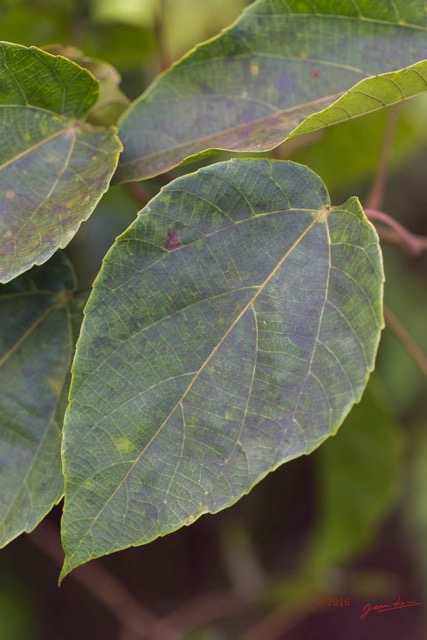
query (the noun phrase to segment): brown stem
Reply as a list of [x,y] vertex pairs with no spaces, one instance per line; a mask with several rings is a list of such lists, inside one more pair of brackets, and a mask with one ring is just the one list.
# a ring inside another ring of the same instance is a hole
[[386,325],[397,339],[408,352],[411,356],[423,374],[427,379],[427,357],[413,339],[400,322],[388,308],[384,306],[384,316]]
[[314,607],[308,606],[302,606],[295,609],[291,612],[288,607],[281,606],[272,611],[253,625],[240,636],[238,640],[278,640],[285,637],[285,634],[295,627],[313,611]]
[[[407,243],[402,239],[401,235],[392,230],[381,227],[376,227],[377,232],[381,240],[383,240],[389,243],[397,245],[403,248],[408,249]],[[427,251],[427,237],[418,235],[415,236],[423,248],[423,251]]]
[[146,188],[142,183],[138,182],[130,182],[122,184],[125,189],[133,199],[144,207],[146,206],[153,196]]
[[231,590],[225,591],[218,591],[207,593],[192,599],[181,606],[167,616],[166,621],[169,625],[175,629],[179,629],[184,636],[191,631],[209,624],[219,619],[230,617],[243,613],[248,608],[248,602],[244,600]]
[[[151,193],[142,182],[127,182],[122,185],[123,187],[135,201],[145,207],[155,194]],[[156,181],[163,186],[168,184],[180,176],[176,173],[172,171],[168,171],[163,174],[156,176]]]
[[170,67],[172,63],[172,57],[168,45],[165,32],[165,16],[167,13],[167,0],[158,0],[158,8],[156,16],[154,29],[155,31],[158,47],[160,66],[160,70],[163,71]]
[[227,525],[223,527],[221,539],[222,543],[222,556],[224,565],[234,592],[244,600],[251,602],[259,600],[265,588],[266,578],[262,566],[255,549],[251,535],[244,523],[240,519],[231,517],[227,520]]
[[311,133],[288,140],[287,140],[271,150],[271,154],[274,159],[282,160],[290,157],[295,152],[302,148],[309,146],[321,140],[324,135],[324,131],[316,131]]
[[[183,635],[142,607],[117,578],[113,576],[97,563],[92,562],[71,572],[71,576],[77,581],[100,602],[104,605],[126,630],[140,640],[179,640]],[[63,560],[63,552],[59,540],[58,531],[45,519],[28,538],[57,564],[61,567]]]
[[387,121],[384,134],[377,171],[370,193],[367,199],[366,207],[370,209],[378,209],[382,206],[388,167],[392,150],[394,135],[398,119],[399,111],[399,105],[394,105],[389,108]]
[[174,180],[180,177],[180,174],[177,173],[171,170],[164,173],[157,176],[156,175],[156,180],[162,184],[162,186],[164,186],[168,184]]
[[[392,237],[395,238],[399,238],[398,243],[404,246],[414,255],[419,255],[427,249],[427,238],[413,234],[397,221],[397,220],[385,213],[374,209],[366,208],[365,213],[369,220],[381,222],[389,227],[394,233]],[[380,236],[383,235],[381,229],[377,229]],[[388,239],[390,239],[390,235],[388,235]]]

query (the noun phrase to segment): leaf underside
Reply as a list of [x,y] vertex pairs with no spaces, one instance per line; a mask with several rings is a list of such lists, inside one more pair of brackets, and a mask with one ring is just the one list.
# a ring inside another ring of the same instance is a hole
[[156,175],[207,150],[260,151],[271,149],[286,139],[373,111],[415,95],[427,89],[426,33],[427,21],[424,0],[395,0],[392,4],[362,0],[345,0],[339,3],[322,0],[300,1],[260,0],[249,7],[235,24],[216,38],[196,48],[155,81],[122,117],[119,128],[124,150],[114,179],[119,182],[141,179]]
[[351,406],[360,398],[373,364],[382,325],[382,265],[376,232],[365,217],[356,198],[339,207],[331,207],[326,189],[318,176],[300,164],[262,160],[219,163],[172,182],[155,197],[108,253],[86,308],[74,364],[69,408],[66,416],[63,453],[66,479],[63,537],[66,560],[62,576],[89,559],[133,545],[142,544],[192,522],[203,513],[219,511],[235,502],[266,474],[284,462],[313,450],[338,428]]
[[11,283],[0,287],[0,384],[2,391],[0,402],[0,546],[4,546],[21,533],[31,531],[62,496],[63,486],[60,451],[61,445],[61,431],[66,404],[69,382],[68,377],[73,346],[71,309],[69,295],[75,284],[72,269],[65,257],[57,253],[48,264],[33,269]]

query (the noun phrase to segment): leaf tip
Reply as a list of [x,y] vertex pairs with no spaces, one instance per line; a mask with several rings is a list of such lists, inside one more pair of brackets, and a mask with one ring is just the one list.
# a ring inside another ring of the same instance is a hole
[[64,579],[75,569],[82,564],[84,564],[85,560],[73,560],[73,554],[68,554],[66,551],[62,567],[58,579],[58,586],[61,586]]
[[58,578],[58,587],[62,586],[62,583],[64,579],[71,571],[72,570],[68,568],[67,563],[65,560],[64,563]]

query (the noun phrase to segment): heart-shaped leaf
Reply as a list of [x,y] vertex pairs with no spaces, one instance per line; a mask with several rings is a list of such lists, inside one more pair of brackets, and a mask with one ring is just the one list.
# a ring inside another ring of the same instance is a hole
[[142,544],[192,522],[203,513],[219,511],[235,502],[266,474],[284,462],[313,450],[336,430],[355,401],[359,400],[373,365],[381,328],[382,264],[376,233],[354,197],[341,207],[331,207],[326,189],[319,177],[301,164],[263,160],[243,160],[217,164],[172,182],[155,197],[109,251],[89,299],[73,366],[73,380],[64,431],[65,506],[62,535],[66,558],[63,575],[84,561],[128,546]]
[[75,234],[82,221],[86,220],[107,188],[117,163],[121,145],[113,128],[94,128],[81,119],[93,105],[98,95],[98,83],[88,72],[62,57],[49,54],[38,49],[0,43],[0,84],[4,86],[0,107],[0,282],[7,282],[35,264],[42,264],[60,247],[64,247]]
[[67,401],[70,365],[73,347],[73,314],[77,314],[69,296],[75,284],[71,266],[62,254],[56,254],[47,265],[34,268],[11,283],[0,287],[0,383],[2,391],[0,402],[0,547],[23,532],[31,531],[62,496],[63,484],[60,453],[62,424]]
[[[368,1],[356,3],[351,0],[335,3],[324,0],[260,0],[249,7],[235,24],[218,37],[195,49],[154,82],[143,95],[132,104],[119,123],[120,136],[125,148],[114,180],[121,182],[154,176],[206,150],[259,151],[270,149],[285,139],[376,110],[427,90],[427,61],[421,62],[426,56],[427,25],[424,0],[395,0],[392,5]],[[302,122],[309,116],[316,113],[318,117]],[[389,74],[383,77],[370,77],[378,74]],[[339,102],[325,110],[339,98]]]

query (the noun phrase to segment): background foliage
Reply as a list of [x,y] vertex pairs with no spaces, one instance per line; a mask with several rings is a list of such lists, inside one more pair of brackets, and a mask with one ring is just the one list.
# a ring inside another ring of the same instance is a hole
[[[100,568],[119,578],[146,611],[145,628],[155,628],[150,612],[165,618],[191,640],[222,640],[228,638],[324,638],[339,633],[348,638],[424,638],[424,607],[408,609],[360,624],[358,611],[365,602],[395,599],[422,600],[427,592],[425,433],[425,381],[406,351],[387,330],[383,334],[376,371],[361,404],[353,411],[337,436],[312,455],[287,464],[252,491],[250,495],[225,513],[202,519],[193,526],[143,548],[127,551],[102,561]],[[122,90],[131,98],[137,97],[158,72],[165,61],[185,52],[189,46],[214,34],[239,14],[245,2],[182,0],[166,3],[160,31],[156,2],[20,0],[3,2],[0,9],[0,39],[32,46],[65,41],[115,65],[123,76]],[[42,554],[56,549],[59,512],[52,512],[45,527],[17,540],[0,554],[0,637],[4,640],[25,638],[134,638],[108,600],[119,601],[120,590],[95,568],[75,571],[86,584],[96,585],[97,597],[88,598],[82,584],[70,577],[58,592],[56,585],[58,567]],[[325,180],[335,204],[356,193],[365,202],[378,166],[389,115],[384,111],[314,134],[302,146],[290,141],[275,151],[275,156],[306,163]],[[424,96],[400,106],[383,207],[416,233],[426,235],[425,206],[425,168],[427,160],[427,101]],[[99,270],[101,259],[116,237],[135,219],[135,189],[119,185],[109,191],[66,250],[76,268],[79,289],[87,286]],[[425,326],[425,255],[412,258],[395,245],[385,246],[386,302],[423,349],[427,349]],[[352,607],[329,610],[315,605],[316,598],[351,598]],[[139,620],[128,596],[119,607],[123,616]],[[145,187],[153,196],[162,184],[161,177],[148,182]],[[102,605],[98,601],[104,584],[111,585]],[[150,637],[167,638],[167,630],[153,630]]]

